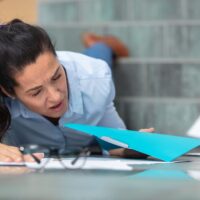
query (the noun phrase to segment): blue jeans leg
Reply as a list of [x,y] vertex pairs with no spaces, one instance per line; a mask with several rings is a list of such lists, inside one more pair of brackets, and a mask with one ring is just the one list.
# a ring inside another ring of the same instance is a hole
[[112,70],[113,60],[113,53],[112,49],[108,46],[106,44],[102,43],[98,42],[100,43],[96,43],[90,47],[84,50],[83,54],[88,55],[88,56],[104,60],[110,67]]

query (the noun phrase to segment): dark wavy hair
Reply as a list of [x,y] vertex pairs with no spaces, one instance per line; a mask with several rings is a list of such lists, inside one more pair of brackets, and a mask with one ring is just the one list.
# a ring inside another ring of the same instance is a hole
[[[48,35],[45,30],[40,27],[28,24],[18,19],[14,19],[6,24],[0,25],[0,86],[7,92],[12,95],[15,95],[14,87],[19,84],[13,78],[16,72],[19,72],[23,70],[25,66],[35,62],[39,55],[47,51],[53,53],[55,56],[56,54],[54,47]],[[11,116],[7,107],[4,102],[5,97],[2,91],[0,91],[0,139],[2,139],[3,135],[8,128],[11,122]]]

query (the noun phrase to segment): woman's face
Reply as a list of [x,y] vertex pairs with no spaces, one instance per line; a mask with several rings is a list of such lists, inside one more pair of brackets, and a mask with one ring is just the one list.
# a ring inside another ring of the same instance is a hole
[[68,107],[68,99],[67,80],[65,72],[62,66],[59,62],[57,58],[52,53],[48,52],[44,52],[43,54],[39,55],[35,63],[30,64],[26,66],[23,71],[16,73],[14,77],[19,86],[14,87],[16,98],[20,100],[26,107],[32,111],[47,117],[54,118],[58,118],[62,116],[66,111]]

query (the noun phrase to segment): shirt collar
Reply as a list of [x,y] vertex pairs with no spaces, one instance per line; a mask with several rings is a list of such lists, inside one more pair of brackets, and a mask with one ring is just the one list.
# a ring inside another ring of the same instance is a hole
[[10,98],[6,98],[6,104],[8,107],[11,114],[12,118],[15,118],[21,115],[22,116],[25,118],[38,118],[43,117],[38,114],[31,111],[27,108],[19,101],[15,99],[14,100]]
[[75,68],[74,63],[67,63],[61,62],[66,72],[66,74],[68,82],[68,87],[69,91],[68,92],[69,96],[69,100],[68,105],[69,103],[68,110],[64,115],[66,117],[73,113],[82,114],[83,114],[83,98],[82,98],[80,82]]

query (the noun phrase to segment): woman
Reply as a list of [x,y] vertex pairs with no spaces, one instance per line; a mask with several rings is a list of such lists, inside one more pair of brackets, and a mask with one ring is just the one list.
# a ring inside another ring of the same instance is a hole
[[[98,142],[92,137],[82,133],[76,133],[63,127],[65,123],[77,123],[118,128],[126,128],[115,109],[113,102],[115,94],[111,73],[109,68],[105,61],[96,58],[103,58],[111,67],[112,63],[113,55],[119,57],[128,56],[128,50],[118,39],[111,36],[107,37],[103,37],[91,34],[86,34],[83,38],[86,48],[85,54],[95,57],[94,58],[81,54],[70,52],[56,52],[47,34],[42,28],[28,24],[16,19],[0,27],[0,85],[2,96],[1,115],[1,130],[6,133],[2,137],[2,142],[16,147],[3,146],[3,152],[2,157],[12,161],[21,161],[22,158],[19,152],[18,147],[25,144],[37,144],[41,145],[52,146],[63,149],[80,150],[83,146],[98,145]],[[111,149],[108,144],[101,143],[103,150],[109,151],[111,155],[126,156],[127,150],[121,149]],[[131,151],[127,152],[136,157],[144,155],[136,152]],[[13,152],[17,155],[14,159]],[[7,153],[9,149],[11,154]]]

